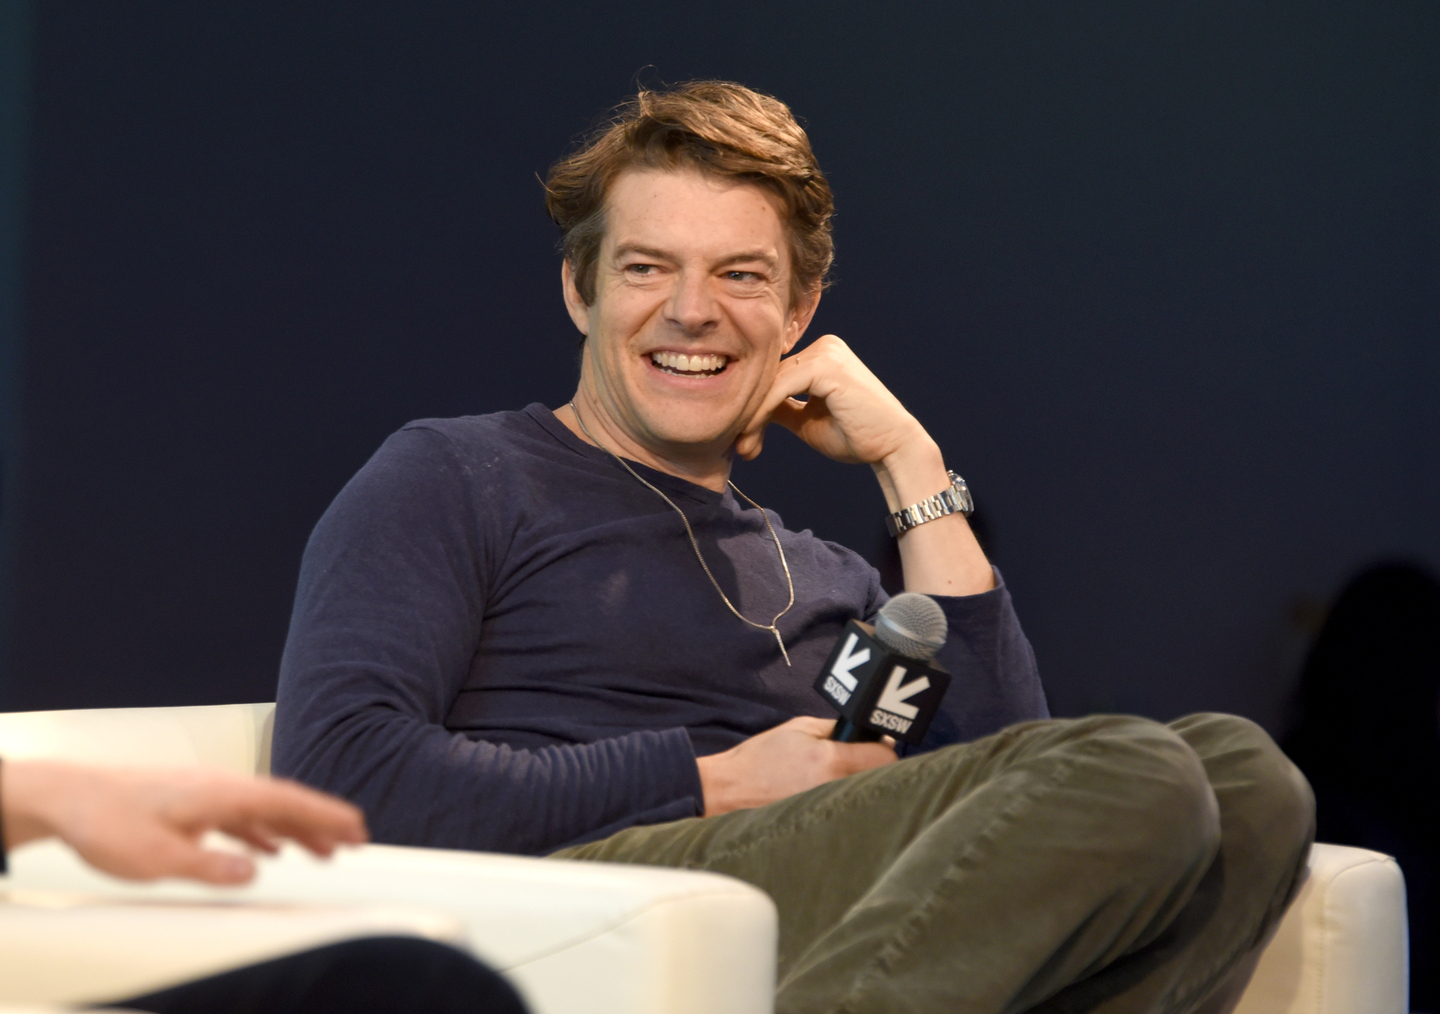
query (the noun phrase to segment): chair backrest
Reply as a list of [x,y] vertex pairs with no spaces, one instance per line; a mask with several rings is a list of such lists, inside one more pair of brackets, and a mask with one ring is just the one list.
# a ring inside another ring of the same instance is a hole
[[49,757],[110,766],[208,767],[255,775],[269,774],[274,703],[227,705],[0,713],[0,757],[30,758]]

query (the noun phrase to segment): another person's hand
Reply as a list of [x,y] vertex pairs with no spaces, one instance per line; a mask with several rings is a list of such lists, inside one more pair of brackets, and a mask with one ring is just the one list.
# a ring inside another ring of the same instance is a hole
[[706,816],[766,805],[833,780],[895,762],[898,757],[889,742],[845,743],[828,740],[835,721],[802,715],[755,736],[722,753],[698,758]]
[[[818,452],[841,462],[880,465],[902,451],[934,443],[920,424],[839,337],[827,333],[798,353],[782,360],[773,385],[736,442],[736,453],[749,461],[761,452],[766,427],[772,422],[788,428]],[[807,401],[797,400],[796,395],[807,395]]]
[[146,880],[169,876],[190,878],[214,884],[242,884],[255,876],[254,862],[244,855],[203,849],[200,838],[209,830],[219,830],[265,852],[276,852],[280,839],[292,839],[318,855],[329,855],[337,845],[361,843],[368,838],[362,813],[351,804],[288,781],[250,778],[228,773],[186,769],[105,769],[59,762],[7,760],[0,764],[0,795],[6,847],[53,835],[67,842],[91,865],[122,878]]

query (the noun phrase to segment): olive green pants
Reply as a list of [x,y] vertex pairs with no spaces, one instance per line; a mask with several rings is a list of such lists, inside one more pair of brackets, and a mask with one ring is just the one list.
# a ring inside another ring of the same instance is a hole
[[1313,798],[1303,777],[1262,730],[1244,718],[1198,714],[1169,724],[1118,716],[1034,722],[827,784],[759,809],[630,829],[557,856],[703,869],[732,875],[768,891],[780,911],[777,1010],[783,1014],[946,1012],[1188,1012],[1196,1007],[1267,937],[1295,891],[1313,836]]

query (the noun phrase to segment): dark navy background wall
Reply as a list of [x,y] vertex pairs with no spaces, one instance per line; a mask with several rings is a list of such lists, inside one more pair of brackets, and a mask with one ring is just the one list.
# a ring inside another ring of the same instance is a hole
[[15,607],[14,554],[18,536],[22,412],[20,398],[22,240],[25,197],[25,174],[28,133],[29,51],[29,4],[21,0],[0,0],[0,702],[5,698],[6,661],[11,655]]
[[[1439,6],[1426,2],[1245,3],[897,4],[856,8],[550,5],[505,11],[478,4],[35,3],[24,325],[24,480],[2,701],[9,708],[199,703],[269,699],[303,541],[326,503],[387,433],[410,418],[564,402],[574,384],[574,339],[558,298],[558,264],[535,178],[595,116],[642,81],[728,76],[780,95],[802,115],[839,196],[837,281],[815,325],[844,335],[920,416],[972,484],[1059,713],[1118,708],[1164,717],[1199,707],[1231,709],[1278,726],[1308,623],[1349,571],[1381,555],[1412,555],[1440,565],[1440,293],[1436,283]],[[866,470],[829,464],[779,432],[737,481],[793,524],[878,554],[882,501]]]

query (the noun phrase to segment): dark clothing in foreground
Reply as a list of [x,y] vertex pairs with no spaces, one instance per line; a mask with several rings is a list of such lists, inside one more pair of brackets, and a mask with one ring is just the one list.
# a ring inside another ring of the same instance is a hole
[[422,939],[407,937],[384,937],[353,940],[260,963],[135,998],[115,1002],[113,1006],[165,1014],[425,1014],[526,1014],[526,1009],[513,988],[503,978],[459,950]]
[[767,890],[780,913],[778,1014],[933,1014],[939,1012],[1135,1014],[1194,1010],[1267,936],[1295,892],[1313,838],[1314,806],[1306,781],[1261,729],[1243,718],[1198,714],[1164,726],[1144,719],[1115,716],[1024,723],[974,743],[955,746],[830,783],[762,808],[625,832],[560,854],[566,857],[698,868],[733,875]]
[[[704,810],[695,756],[723,751],[796,715],[834,715],[810,686],[848,618],[870,617],[886,599],[875,571],[853,552],[805,533],[788,531],[772,513],[795,581],[796,604],[779,623],[794,668],[786,668],[771,634],[748,627],[730,614],[701,570],[677,514],[604,453],[578,439],[541,405],[520,412],[412,423],[391,437],[335,499],[307,546],[280,677],[273,770],[359,803],[378,841],[537,854],[604,837],[625,828],[697,816]],[[954,680],[922,751],[974,739],[1047,712],[1034,661],[1003,586],[985,594],[939,600],[951,625],[940,659]],[[786,604],[786,582],[762,515],[746,503],[636,464],[636,469],[684,508],[714,576],[742,614],[766,622]]]

